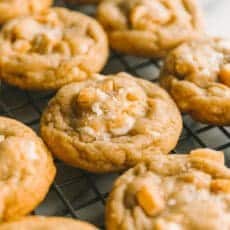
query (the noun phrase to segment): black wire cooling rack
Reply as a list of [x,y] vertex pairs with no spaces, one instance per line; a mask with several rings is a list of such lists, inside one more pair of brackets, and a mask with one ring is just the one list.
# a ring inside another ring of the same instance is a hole
[[[58,171],[57,176],[49,194],[46,199],[34,212],[34,214],[41,215],[71,216],[77,219],[85,220],[97,225],[100,228],[104,229],[104,208],[106,199],[113,183],[115,179],[119,174],[96,175],[74,168],[70,167],[59,161],[55,161]],[[52,92],[33,92],[23,91],[5,84],[1,82],[0,89],[0,115],[10,117],[21,121],[35,130],[38,131],[40,116],[49,99],[55,94]],[[173,152],[187,152],[192,149],[202,147],[208,147],[225,152],[226,164],[230,167],[230,127],[219,127],[201,124],[194,121],[187,115],[183,116],[184,124],[184,130],[177,147]],[[121,55],[113,53],[110,58],[108,63],[103,72],[104,74],[122,71],[126,71],[138,77],[147,79],[155,82],[159,73],[160,62],[152,60]],[[94,7],[82,7],[80,10],[93,15]],[[57,4],[59,5],[78,10],[80,9],[73,6],[65,5],[62,1]]]

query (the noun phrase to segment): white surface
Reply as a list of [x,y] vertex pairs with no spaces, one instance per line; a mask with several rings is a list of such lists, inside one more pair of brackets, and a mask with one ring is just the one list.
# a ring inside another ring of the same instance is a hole
[[230,38],[230,0],[201,0],[201,1],[205,14],[206,28],[209,34],[217,36],[221,36],[228,37]]

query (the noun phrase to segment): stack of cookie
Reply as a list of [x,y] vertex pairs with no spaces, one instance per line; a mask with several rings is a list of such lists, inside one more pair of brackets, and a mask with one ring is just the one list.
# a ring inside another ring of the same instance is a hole
[[[0,3],[0,23],[4,24],[0,32],[0,77],[3,81],[23,89],[32,90],[59,90],[49,103],[42,116],[40,129],[42,138],[46,144],[29,128],[18,122],[7,118],[0,117],[0,221],[0,230],[29,229],[81,229],[92,230],[96,228],[86,223],[62,218],[22,217],[32,211],[45,197],[54,179],[56,171],[50,152],[59,159],[70,165],[95,173],[106,173],[130,169],[117,180],[107,202],[106,215],[106,225],[109,230],[194,230],[209,230],[230,229],[230,170],[224,166],[224,153],[208,149],[197,149],[186,155],[167,155],[176,147],[182,130],[182,119],[180,111],[188,113],[196,120],[206,123],[218,125],[230,125],[230,40],[208,37],[203,29],[202,14],[195,0],[101,0],[98,6],[97,17],[98,21],[83,14],[62,8],[49,8],[51,1],[15,1]],[[160,75],[161,86],[135,77],[127,73],[118,73],[105,76],[100,74],[107,61],[109,54],[109,44],[114,50],[126,54],[152,58],[161,58],[164,62]],[[81,4],[85,1],[75,1]]]
[[[52,0],[14,0],[10,1],[0,1],[0,23],[3,24],[0,34],[0,72],[1,79],[11,84],[19,87],[23,89],[38,90],[56,89],[70,82],[85,80],[90,77],[92,73],[97,73],[102,69],[107,59],[108,53],[108,43],[106,34],[100,25],[93,19],[80,13],[74,12],[59,8],[48,8],[52,5]],[[42,202],[54,180],[56,169],[50,152],[40,138],[29,128],[17,121],[8,118],[0,117],[0,230],[29,229],[78,229],[93,230],[97,228],[86,223],[65,218],[26,217],[22,218],[21,217],[28,214],[32,211]]]

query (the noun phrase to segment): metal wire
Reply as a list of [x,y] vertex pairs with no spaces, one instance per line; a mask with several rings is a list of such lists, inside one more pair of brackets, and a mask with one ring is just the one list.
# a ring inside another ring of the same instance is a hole
[[[71,216],[74,218],[87,220],[97,225],[98,227],[103,228],[103,216],[105,201],[111,187],[112,182],[119,174],[104,175],[102,176],[89,174],[78,169],[74,169],[65,165],[61,162],[55,160],[58,170],[58,175],[52,187],[50,194],[41,207],[33,213],[43,215],[52,215]],[[9,117],[20,120],[37,131],[41,114],[48,101],[54,94],[53,92],[43,93],[28,92],[17,89],[1,83],[0,88],[0,115]],[[194,121],[187,115],[184,116],[184,130],[177,147],[173,152],[187,152],[193,148],[202,147],[208,147],[225,152],[227,166],[230,166],[230,127],[218,127],[200,124]],[[113,53],[110,58],[108,64],[104,70],[104,73],[108,73],[122,71],[126,71],[140,78],[145,78],[154,82],[157,81],[157,76],[159,71],[160,63],[156,60],[151,60],[131,57]],[[50,200],[52,200],[52,208],[54,203],[56,210],[48,211],[51,207]],[[70,7],[62,2],[59,5]],[[72,175],[67,174],[70,170]],[[58,179],[64,176],[64,179]],[[87,12],[90,9],[86,8]]]

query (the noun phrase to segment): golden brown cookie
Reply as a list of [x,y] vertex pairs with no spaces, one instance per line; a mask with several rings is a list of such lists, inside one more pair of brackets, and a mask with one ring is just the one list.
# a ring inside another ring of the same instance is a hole
[[203,25],[201,13],[199,8],[197,5],[196,0],[104,0],[99,4],[98,11],[98,19],[104,27],[108,34],[111,47],[120,52],[147,57],[164,57],[167,52],[181,43],[196,36],[202,32],[203,32]]
[[172,96],[181,110],[182,111],[190,114],[195,119],[202,122],[220,125],[230,125],[230,40],[226,40],[217,38],[206,38],[202,39],[196,40],[183,44],[168,54],[161,75],[161,84]]
[[11,19],[19,16],[23,16],[28,15],[40,13],[49,8],[51,5],[53,1],[54,0],[1,0],[0,3],[0,24],[2,24]]
[[182,121],[180,113],[172,100],[166,92],[157,85],[147,81],[135,78],[125,73],[119,73],[119,74],[107,76],[97,75],[91,80],[79,83],[73,83],[62,88],[50,102],[42,117],[41,124],[41,135],[55,156],[69,164],[78,167],[94,172],[105,172],[121,170],[132,166],[148,157],[147,151],[152,150],[152,154],[159,153],[168,154],[176,145],[182,129]]
[[1,224],[0,225],[0,230],[97,230],[97,228],[85,222],[74,220],[69,218],[55,217],[47,217],[35,216],[31,216],[29,217],[25,217],[14,221]]
[[106,211],[106,220],[107,230],[154,230],[230,230],[230,170],[224,166],[224,157],[223,153],[208,149],[198,149],[193,151],[188,155],[154,155],[151,161],[137,165],[135,168],[129,170],[116,181],[112,191],[107,202]]
[[108,45],[107,38],[102,28],[96,20],[80,13],[61,8],[51,8],[50,10],[40,15],[18,18],[10,21],[5,25],[0,33],[0,78],[9,83],[24,89],[42,90],[51,89],[56,89],[70,82],[86,80],[93,73],[97,73],[103,68],[108,56]]
[[51,155],[42,141],[31,129],[16,121],[8,118],[0,117],[0,222],[13,219],[27,214],[33,210],[45,197],[54,178],[56,171]]

